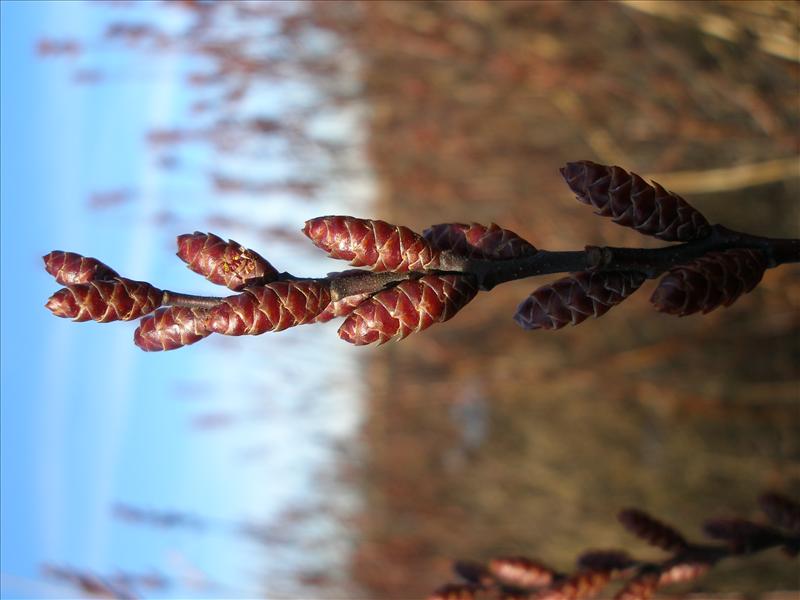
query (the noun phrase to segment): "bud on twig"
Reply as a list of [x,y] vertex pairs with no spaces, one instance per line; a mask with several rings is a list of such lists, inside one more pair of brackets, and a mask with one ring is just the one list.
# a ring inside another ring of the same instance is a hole
[[712,538],[726,541],[735,553],[751,552],[756,549],[773,546],[781,542],[785,539],[781,533],[769,526],[756,523],[745,519],[733,518],[719,518],[706,521],[703,527],[705,534]]
[[245,288],[242,293],[222,299],[219,305],[210,310],[207,325],[212,332],[233,336],[244,335],[257,335],[270,331],[280,331],[293,326],[312,322],[330,303],[330,293],[327,284],[315,281],[278,281],[266,285]]
[[660,577],[658,572],[643,572],[631,580],[614,596],[614,600],[649,600],[658,588],[660,581]]
[[682,583],[695,580],[701,577],[710,570],[712,564],[709,562],[680,562],[663,569],[659,577],[659,586],[677,583]]
[[43,257],[46,271],[54,277],[58,283],[64,285],[81,284],[96,280],[111,280],[118,277],[118,273],[97,259],[70,252],[52,251]]
[[700,311],[705,314],[720,306],[729,306],[743,294],[749,292],[760,282],[767,265],[765,255],[758,250],[746,249],[733,249],[710,253],[689,263],[670,270],[661,280],[651,298],[651,302],[659,311],[679,316],[686,316]]
[[578,568],[582,570],[608,571],[611,572],[625,570],[637,564],[637,563],[627,552],[619,550],[591,550],[585,552],[578,557],[577,564]]
[[231,239],[227,242],[212,233],[195,232],[191,234],[184,234],[177,237],[178,249],[177,256],[183,260],[191,270],[205,277],[215,284],[222,285],[234,290],[239,290],[248,285],[268,283],[278,278],[278,272],[268,261],[252,250],[246,248]]
[[312,219],[306,222],[303,232],[315,245],[325,251],[333,258],[349,260],[353,266],[365,266],[374,271],[391,271],[396,272],[419,271],[439,268],[440,253],[418,234],[407,227],[394,225],[378,220],[368,220],[345,216],[326,216]]
[[423,232],[423,237],[435,248],[439,250],[449,250],[464,257],[471,258],[500,260],[517,258],[535,255],[537,250],[534,246],[510,230],[504,229],[493,223],[489,227],[476,223],[467,224],[455,223],[445,223],[431,226]]
[[684,537],[676,530],[670,526],[656,519],[645,512],[637,509],[628,509],[623,511],[617,516],[620,523],[632,533],[652,545],[667,551],[674,551],[686,548],[687,543]]
[[710,232],[710,226],[705,217],[678,195],[668,191],[655,182],[650,186],[639,176],[616,166],[607,166],[588,161],[569,162],[560,171],[570,189],[575,193],[579,201],[594,207],[597,215],[610,217],[618,224],[636,229],[640,233],[653,236],[666,241],[689,241],[706,237]]
[[475,596],[475,587],[469,584],[445,584],[428,597],[428,600],[474,600]]
[[477,289],[470,277],[458,275],[426,275],[418,279],[404,281],[391,288],[380,292],[371,298],[362,302],[344,322],[338,332],[341,339],[356,345],[364,345],[376,342],[382,344],[392,339],[402,339],[412,333],[423,330],[433,324],[446,321],[452,317],[476,295]]
[[153,314],[143,318],[134,333],[134,342],[141,349],[148,352],[173,350],[185,346],[190,345],[208,336],[211,332],[206,328],[205,321],[209,311],[202,309],[173,306],[156,310]]
[[546,586],[552,582],[554,577],[554,571],[541,563],[524,557],[493,558],[489,564],[489,570],[494,577],[503,584],[520,588],[529,588]]
[[52,295],[45,306],[57,316],[80,321],[93,320],[99,322],[108,322],[118,320],[130,320],[139,318],[153,311],[162,304],[163,292],[147,283],[123,278],[117,278],[111,281],[94,281],[84,284],[69,285]]
[[514,318],[517,323],[525,329],[560,329],[568,324],[577,325],[590,316],[599,317],[637,290],[645,280],[644,274],[636,272],[588,271],[575,274],[539,288],[520,304]]
[[535,600],[579,600],[592,597],[605,587],[610,578],[610,573],[601,571],[581,571],[563,580],[534,596]]

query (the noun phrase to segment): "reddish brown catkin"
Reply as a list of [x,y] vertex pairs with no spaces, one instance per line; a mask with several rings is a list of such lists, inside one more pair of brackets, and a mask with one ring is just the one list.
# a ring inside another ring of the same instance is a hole
[[55,278],[57,282],[63,285],[82,284],[97,280],[110,280],[119,277],[118,273],[97,259],[83,256],[77,253],[60,251],[52,251],[43,257],[46,271]]
[[525,329],[559,329],[569,324],[577,325],[590,316],[599,317],[636,291],[646,279],[644,274],[633,272],[596,271],[577,273],[537,289],[520,304],[514,317],[515,321]]
[[190,345],[205,338],[211,333],[206,327],[205,323],[208,313],[207,309],[202,309],[173,306],[156,310],[153,314],[143,318],[134,333],[134,343],[143,350],[149,352],[173,350],[185,346]]
[[557,583],[532,597],[536,600],[580,600],[585,598],[589,598],[595,595],[606,586],[610,579],[610,573],[601,571],[584,571],[575,574]]
[[191,270],[205,277],[215,284],[222,285],[234,290],[239,290],[248,285],[268,283],[277,279],[279,275],[277,270],[265,259],[255,252],[242,246],[233,240],[226,241],[211,233],[194,232],[193,234],[184,234],[177,237],[178,250],[177,256],[183,260]]
[[659,577],[659,586],[677,583],[682,583],[692,581],[701,577],[710,570],[712,565],[707,562],[679,562],[668,567],[662,570]]
[[660,574],[657,572],[646,572],[638,575],[631,580],[614,596],[614,600],[648,600],[653,596],[660,584]]
[[445,584],[432,593],[428,598],[428,600],[474,600],[475,596],[475,587],[469,584]]
[[676,551],[687,548],[687,543],[684,537],[676,530],[670,526],[656,519],[645,512],[637,509],[628,509],[620,512],[618,519],[622,525],[632,533],[650,544],[666,551]]
[[280,281],[261,286],[245,288],[242,293],[224,298],[219,305],[210,310],[207,326],[213,332],[228,335],[257,335],[270,331],[280,331],[293,326],[312,322],[328,305],[331,299],[328,284],[316,281]]
[[352,261],[351,265],[368,267],[374,271],[388,271],[397,272],[433,270],[440,266],[440,252],[436,250],[421,236],[407,227],[394,225],[378,220],[370,220],[344,216],[326,216],[313,219],[306,222],[303,232],[313,243],[334,258]]
[[538,250],[531,244],[512,231],[504,229],[493,223],[489,227],[476,223],[467,224],[455,223],[445,223],[431,226],[423,232],[423,237],[435,248],[439,250],[450,250],[457,254],[470,258],[500,260],[517,258],[535,255]]
[[589,550],[580,555],[577,561],[578,569],[583,570],[601,571],[616,572],[623,571],[637,564],[637,562],[626,552],[618,550]]
[[93,320],[99,322],[108,322],[118,320],[130,320],[139,318],[153,311],[161,305],[163,298],[162,291],[145,282],[135,281],[124,278],[117,278],[112,281],[94,281],[84,284],[69,285],[53,294],[45,306],[57,316],[82,321]]
[[703,529],[707,536],[727,542],[733,551],[737,553],[750,552],[756,549],[775,545],[785,539],[781,532],[769,526],[738,518],[719,518],[707,520],[704,524]]
[[362,303],[348,316],[338,331],[340,338],[355,345],[364,345],[376,342],[381,344],[393,339],[402,339],[412,333],[423,330],[435,323],[445,322],[477,295],[477,289],[470,277],[455,275],[427,275],[418,279],[404,281],[393,287],[380,292]]
[[666,241],[687,241],[699,239],[708,236],[711,230],[708,222],[704,216],[679,196],[666,190],[657,183],[648,184],[639,176],[616,166],[607,166],[588,161],[569,162],[560,171],[567,184],[581,202],[594,206],[597,215],[610,217],[618,224],[633,228],[643,234],[650,235]]
[[554,577],[554,571],[540,562],[523,557],[503,557],[492,559],[489,564],[489,572],[502,584],[520,588],[527,588],[542,587],[550,584]]
[[721,306],[729,306],[742,295],[752,290],[761,280],[767,265],[766,257],[761,251],[749,249],[732,249],[724,251],[710,253],[689,263],[670,270],[661,280],[651,298],[651,303],[661,312],[679,316],[686,316],[698,312],[707,313]]

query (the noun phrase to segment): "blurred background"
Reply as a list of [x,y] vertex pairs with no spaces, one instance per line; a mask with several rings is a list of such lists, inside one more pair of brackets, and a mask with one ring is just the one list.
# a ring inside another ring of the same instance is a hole
[[[174,258],[176,234],[209,230],[257,250],[280,269],[312,277],[345,268],[312,247],[299,232],[304,220],[323,214],[352,214],[422,228],[444,221],[497,222],[548,250],[581,248],[586,244],[651,246],[659,244],[593,215],[564,186],[557,171],[567,160],[592,159],[650,176],[688,199],[714,222],[773,238],[800,235],[800,6],[792,2],[182,2],[6,2],[2,2],[2,544],[0,589],[4,598],[133,597],[174,598],[420,598],[448,579],[451,559],[526,554],[566,570],[585,548],[619,546],[657,558],[616,525],[617,509],[637,505],[694,534],[709,516],[754,516],[758,492],[769,489],[800,496],[800,269],[791,265],[768,271],[761,285],[729,309],[681,320],[654,312],[647,302],[653,283],[602,319],[557,332],[524,332],[510,319],[519,301],[550,277],[507,284],[479,297],[447,324],[382,348],[353,348],[337,339],[335,322],[246,339],[216,336],[175,352],[145,355],[131,343],[135,324],[76,324],[56,319],[41,306],[58,286],[43,270],[40,257],[54,248],[97,257],[126,276],[187,293],[220,293]],[[799,588],[797,564],[776,553],[724,563],[699,582],[673,590],[755,597]]]

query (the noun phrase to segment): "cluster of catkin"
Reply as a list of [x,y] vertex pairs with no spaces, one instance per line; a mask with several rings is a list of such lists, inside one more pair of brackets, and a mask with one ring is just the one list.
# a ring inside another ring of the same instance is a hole
[[432,594],[428,600],[524,599],[535,600],[581,600],[591,598],[616,582],[618,589],[614,600],[648,600],[660,586],[696,580],[724,558],[750,554],[779,546],[790,558],[800,553],[800,504],[780,494],[769,493],[761,496],[758,502],[769,523],[733,518],[707,520],[704,525],[704,533],[721,544],[699,544],[691,542],[678,530],[638,509],[626,509],[619,514],[619,521],[628,531],[648,543],[670,554],[668,558],[659,562],[637,560],[623,550],[589,550],[577,558],[576,571],[571,574],[563,574],[536,560],[521,556],[496,558],[485,564],[458,560],[452,568],[462,582],[446,584]]
[[[640,176],[615,166],[606,166],[587,161],[567,163],[561,171],[565,181],[580,201],[593,207],[598,215],[609,217],[617,224],[635,229],[639,233],[672,242],[691,242],[701,240],[711,235],[711,227],[704,216],[679,196],[666,190],[657,183],[648,184]],[[679,316],[709,312],[721,306],[729,306],[759,283],[768,264],[762,251],[742,248],[710,252],[685,264],[676,265],[663,276],[650,301],[658,311]],[[558,329],[568,324],[576,325],[590,316],[599,317],[628,297],[640,287],[647,277],[640,271],[598,271],[577,272],[535,290],[518,308],[515,319],[525,329]]]
[[[338,336],[355,345],[388,342],[448,320],[475,297],[481,285],[469,264],[499,265],[536,258],[539,250],[515,233],[495,225],[450,223],[435,225],[419,234],[404,226],[346,216],[326,216],[308,220],[302,232],[331,257],[374,272],[394,274],[385,284],[364,289],[336,285],[336,281],[360,276],[365,271],[351,270],[320,279],[299,279],[280,272],[256,252],[207,232],[178,236],[178,255],[193,271],[238,293],[222,298],[195,298],[161,290],[145,282],[126,279],[98,260],[69,252],[53,251],[44,257],[46,269],[63,287],[45,305],[57,316],[102,322],[141,319],[134,342],[145,351],[171,350],[197,342],[212,333],[227,335],[255,335],[344,316]],[[641,233],[674,242],[693,242],[709,236],[712,230],[704,216],[678,196],[623,169],[584,161],[567,164],[560,172],[579,200],[594,207],[597,213]],[[681,316],[727,306],[757,285],[768,265],[763,251],[743,247],[709,252],[684,264],[675,265],[663,276],[651,299],[657,310]],[[518,308],[514,320],[525,329],[555,329],[580,323],[590,316],[599,317],[636,291],[648,277],[645,271],[594,269],[572,274],[535,290]]]

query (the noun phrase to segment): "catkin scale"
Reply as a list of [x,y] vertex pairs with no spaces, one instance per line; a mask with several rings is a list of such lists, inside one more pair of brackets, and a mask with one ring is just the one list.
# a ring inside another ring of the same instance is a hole
[[440,266],[440,252],[432,247],[424,238],[407,227],[394,225],[378,220],[361,219],[347,216],[325,216],[315,218],[306,222],[303,232],[315,245],[326,252],[333,258],[351,261],[350,265],[367,267],[374,271],[408,272],[436,269]]

